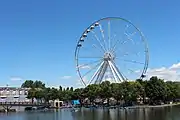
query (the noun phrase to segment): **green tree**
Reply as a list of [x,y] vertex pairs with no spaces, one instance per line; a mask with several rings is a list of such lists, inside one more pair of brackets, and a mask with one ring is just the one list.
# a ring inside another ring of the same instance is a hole
[[42,103],[42,101],[45,95],[44,92],[46,90],[42,89],[36,89],[35,96],[36,99],[41,101],[39,102]]
[[34,88],[43,88],[41,89],[45,88],[45,84],[43,82],[36,80],[33,85]]
[[84,95],[84,89],[82,88],[79,88],[75,89],[73,93],[73,97],[71,98],[76,99],[80,99],[81,100],[85,98]]
[[63,94],[64,96],[63,92],[63,89],[60,85],[59,87],[58,94],[58,98],[59,100],[63,100]]
[[155,103],[159,101],[164,101],[166,99],[167,95],[167,87],[164,81],[160,79],[159,79],[156,77],[151,77],[146,86],[146,93],[147,95],[153,103]]
[[137,82],[141,85],[139,89],[140,97],[144,98],[143,99],[143,103],[145,103],[146,94],[146,90],[147,80],[143,81],[142,79],[137,79],[136,82]]
[[71,86],[70,91],[74,92],[72,91],[74,90],[73,87],[72,88]]
[[109,98],[113,97],[112,96],[111,86],[109,81],[105,81],[101,83],[100,86],[101,90],[100,91],[100,96],[104,101],[106,98],[109,105]]
[[49,103],[49,100],[51,100],[51,96],[52,92],[51,93],[51,88],[48,87],[48,88],[43,89],[43,94],[44,92],[43,97],[45,101],[45,103]]
[[33,88],[33,86],[34,82],[31,80],[27,80],[20,86],[23,88]]
[[87,90],[86,95],[89,99],[91,103],[99,96],[100,88],[100,86],[96,84],[91,84],[93,85],[88,85],[85,89],[86,92]]
[[122,98],[123,94],[123,90],[122,87],[120,83],[112,83],[111,86],[112,93],[112,97],[116,99],[118,104],[121,99],[122,101],[123,96]]
[[59,86],[59,91],[62,91],[63,90],[62,86]]
[[32,103],[34,103],[34,99],[36,96],[36,92],[37,92],[35,88],[31,88],[28,92],[28,94],[27,98],[32,100]]
[[50,100],[54,100],[53,101],[59,98],[58,94],[58,90],[56,88],[52,88],[49,92]]

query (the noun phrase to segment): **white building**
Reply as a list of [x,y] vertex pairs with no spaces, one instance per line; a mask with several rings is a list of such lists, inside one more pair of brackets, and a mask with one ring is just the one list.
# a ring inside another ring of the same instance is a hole
[[26,88],[22,88],[8,87],[0,87],[0,102],[30,102],[30,100],[26,98],[28,94],[28,90],[30,89]]
[[53,101],[51,100],[49,101],[52,107],[59,108],[63,106],[63,101],[61,101],[58,99],[57,99]]

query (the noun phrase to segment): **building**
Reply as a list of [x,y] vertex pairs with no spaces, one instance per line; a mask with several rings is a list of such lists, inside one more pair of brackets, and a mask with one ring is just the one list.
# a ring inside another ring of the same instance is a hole
[[51,107],[59,108],[63,106],[63,101],[61,101],[59,99],[53,100],[55,101],[51,100],[49,101],[51,105]]
[[28,91],[30,89],[26,88],[22,88],[10,87],[0,87],[0,102],[31,102],[29,101],[31,100],[27,99]]

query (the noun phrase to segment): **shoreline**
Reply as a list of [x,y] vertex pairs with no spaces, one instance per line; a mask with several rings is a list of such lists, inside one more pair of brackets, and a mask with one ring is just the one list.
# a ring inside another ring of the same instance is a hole
[[146,105],[132,106],[126,107],[124,108],[134,109],[147,108],[157,108],[168,107],[180,105],[180,103],[172,103],[174,104],[170,104],[156,105]]
[[[140,105],[130,106],[124,107],[112,106],[114,107],[110,106],[109,107],[105,107],[103,108],[115,109],[119,108],[120,109],[138,109],[153,108],[159,108],[168,107],[180,105],[180,101],[179,103],[168,104],[158,105]],[[19,112],[14,109],[12,109],[8,112]],[[6,111],[5,110],[1,110],[0,108],[0,113],[6,113]],[[54,108],[54,110],[57,109],[55,110],[60,109],[58,110],[63,109],[68,109],[66,108]],[[20,112],[26,112],[26,110],[22,111]],[[46,111],[51,110],[53,110],[51,109],[53,108],[49,109]],[[100,108],[102,107],[98,107],[96,109]],[[35,110],[34,110],[32,111],[37,111]],[[81,108],[83,108],[82,106]],[[44,111],[43,109],[42,111]]]

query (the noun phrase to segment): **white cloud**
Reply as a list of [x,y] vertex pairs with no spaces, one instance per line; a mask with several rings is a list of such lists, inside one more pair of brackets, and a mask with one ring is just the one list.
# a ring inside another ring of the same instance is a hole
[[69,79],[73,77],[71,76],[65,76],[61,77],[61,79]]
[[20,77],[16,76],[11,76],[10,79],[12,81],[19,81],[24,80]]
[[137,70],[133,72],[137,73],[140,73],[142,71],[139,70]]
[[169,68],[172,69],[177,69],[175,70],[180,69],[180,63],[176,63],[178,64],[174,64]]
[[154,68],[152,70],[150,67],[147,71],[147,75],[148,79],[153,76],[156,76],[162,79],[166,80],[170,80],[175,81],[180,80],[180,63],[176,63],[178,64],[173,64],[173,65],[168,67]]

